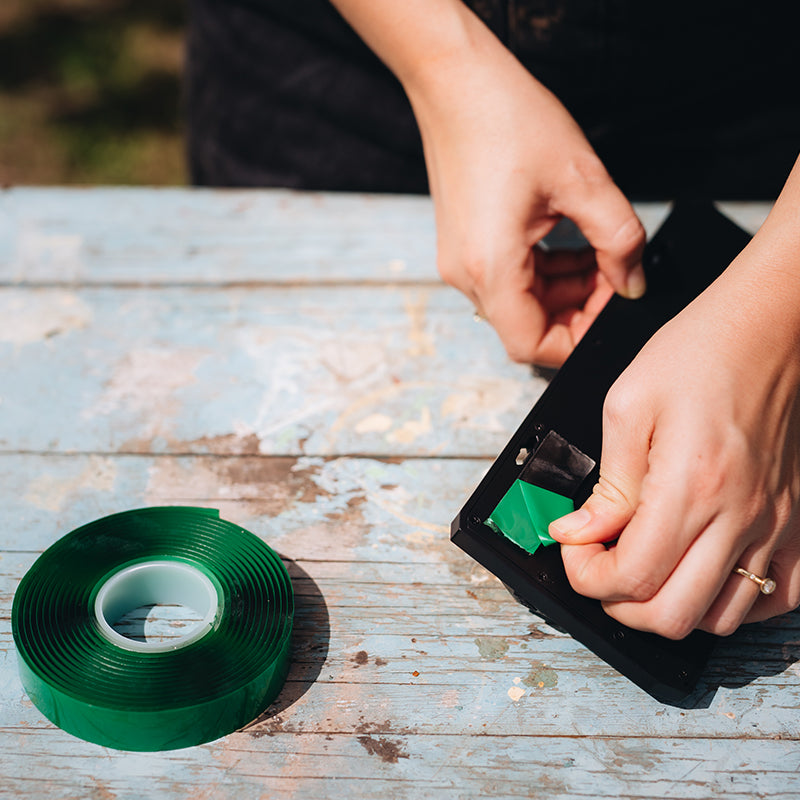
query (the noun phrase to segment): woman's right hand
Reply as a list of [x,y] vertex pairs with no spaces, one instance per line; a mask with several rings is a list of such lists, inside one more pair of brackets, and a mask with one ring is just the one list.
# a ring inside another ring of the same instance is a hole
[[[646,234],[633,210],[564,106],[519,63],[477,16],[459,0],[406,0],[401,5],[383,0],[333,0],[336,6],[404,84],[420,127],[436,216],[439,271],[444,279],[470,297],[478,313],[491,322],[513,360],[556,366],[563,362],[614,290],[631,298],[643,294],[645,286],[640,260]],[[548,252],[536,245],[564,216],[576,223],[592,247],[584,251]]]
[[[631,298],[643,294],[645,287],[640,261],[646,235],[632,207],[615,184],[573,118],[555,96],[537,81],[476,17],[469,56],[457,52],[427,68],[423,63],[405,82],[421,131],[437,223],[438,267],[443,279],[470,297],[478,313],[491,322],[513,360],[557,366],[564,361],[614,290]],[[537,246],[563,216],[576,223],[591,246],[590,250],[549,252]]]

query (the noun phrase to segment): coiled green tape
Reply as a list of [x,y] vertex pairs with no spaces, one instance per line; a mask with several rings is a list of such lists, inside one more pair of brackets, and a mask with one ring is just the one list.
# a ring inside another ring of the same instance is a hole
[[[216,510],[184,507],[141,508],[98,519],[67,534],[41,555],[21,581],[13,602],[12,625],[22,683],[34,705],[57,726],[87,741],[123,750],[149,751],[173,749],[204,743],[232,732],[253,720],[278,696],[287,675],[294,603],[290,578],[278,555],[255,535],[221,518]],[[163,642],[136,641],[121,634],[113,627],[127,611],[153,604],[177,604],[193,609],[201,619],[186,635]]]

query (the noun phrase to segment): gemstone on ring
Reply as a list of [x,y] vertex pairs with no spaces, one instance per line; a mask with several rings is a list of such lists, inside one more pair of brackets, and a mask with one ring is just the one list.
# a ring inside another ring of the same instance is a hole
[[763,578],[741,567],[736,567],[733,572],[747,578],[757,584],[762,594],[768,595],[773,593],[777,587],[776,582],[770,578]]
[[770,578],[766,578],[760,586],[760,589],[763,594],[770,594],[774,592],[777,585],[775,581]]

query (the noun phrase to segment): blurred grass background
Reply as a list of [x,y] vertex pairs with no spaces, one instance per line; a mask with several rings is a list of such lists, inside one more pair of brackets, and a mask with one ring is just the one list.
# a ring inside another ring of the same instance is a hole
[[181,85],[183,63],[184,0],[0,0],[0,184],[137,184],[170,185],[186,183]]

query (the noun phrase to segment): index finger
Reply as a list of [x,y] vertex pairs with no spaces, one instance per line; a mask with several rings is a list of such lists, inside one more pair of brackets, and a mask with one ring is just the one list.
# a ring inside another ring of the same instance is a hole
[[641,265],[642,255],[646,239],[645,230],[630,203],[613,181],[600,160],[594,155],[573,164],[574,174],[556,200],[557,210],[575,222],[596,253],[598,267],[608,279],[615,291],[627,297],[634,298],[641,296],[645,290],[644,274]]

